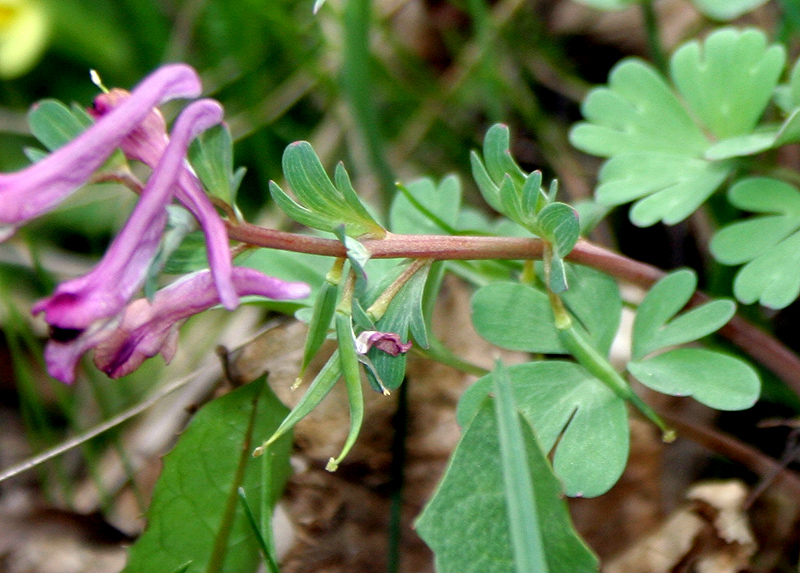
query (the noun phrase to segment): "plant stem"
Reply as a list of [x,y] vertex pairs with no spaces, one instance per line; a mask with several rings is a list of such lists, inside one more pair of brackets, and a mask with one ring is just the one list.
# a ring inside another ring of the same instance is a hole
[[[401,235],[387,233],[386,238],[361,241],[374,258],[423,258],[437,260],[478,260],[497,259],[524,260],[541,259],[544,249],[543,241],[535,238],[484,236]],[[761,364],[768,368],[800,397],[800,358],[776,339],[737,315],[718,332],[724,336]],[[228,223],[229,238],[260,247],[328,256],[345,257],[347,252],[340,241],[268,229],[247,223]],[[664,276],[664,271],[595,245],[585,240],[580,240],[565,260],[594,268],[622,280],[647,288]],[[708,297],[698,291],[691,300],[688,306],[697,306],[708,301]]]
[[667,60],[664,54],[660,41],[657,17],[654,6],[653,0],[645,0],[640,3],[642,12],[648,47],[653,62],[661,72],[666,74],[668,70]]

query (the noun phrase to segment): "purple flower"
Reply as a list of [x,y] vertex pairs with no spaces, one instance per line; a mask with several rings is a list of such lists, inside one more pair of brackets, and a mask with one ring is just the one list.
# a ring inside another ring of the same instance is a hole
[[389,332],[387,333],[376,331],[363,331],[356,337],[356,351],[360,354],[366,354],[370,348],[374,347],[392,356],[396,356],[408,352],[412,346],[412,342],[403,343],[398,334]]
[[41,160],[18,172],[0,175],[0,242],[11,236],[19,226],[31,219],[49,211],[85,182],[132,130],[141,124],[154,107],[168,100],[181,97],[197,97],[201,92],[201,83],[196,73],[191,67],[181,64],[172,64],[160,68],[143,80],[124,103],[103,117],[72,141]]
[[[167,363],[173,358],[176,348],[179,324],[189,317],[219,304],[220,298],[209,271],[205,270],[187,276],[159,291],[151,303],[146,299],[138,299],[127,306],[117,325],[96,344],[94,359],[96,366],[113,378],[121,377],[135,370],[147,359],[161,353]],[[310,290],[306,283],[288,282],[268,276],[250,268],[234,267],[232,278],[238,296],[257,295],[279,300],[299,299],[309,296]],[[52,371],[64,371],[63,365],[51,363],[48,355],[48,366]],[[75,353],[86,351],[79,344]]]
[[[189,166],[185,163],[178,177],[176,197],[197,219],[205,234],[209,266],[220,293],[222,304],[229,310],[234,310],[239,303],[231,280],[232,265],[227,232],[223,223],[201,185]],[[139,161],[155,169],[169,141],[164,120],[159,111],[154,108],[138,129],[132,131],[121,141],[120,148],[127,159]],[[124,104],[132,95],[125,91],[117,89],[98,96],[95,100],[92,112],[95,117],[102,118]]]
[[33,308],[34,315],[44,311],[47,322],[52,326],[64,330],[82,331],[98,320],[117,315],[142,286],[166,225],[166,207],[172,199],[178,178],[184,167],[184,160],[189,142],[199,133],[222,120],[223,110],[217,102],[207,99],[194,102],[185,108],[176,121],[171,139],[146,185],[133,212],[96,267],[86,275],[60,284],[52,296],[37,303]]

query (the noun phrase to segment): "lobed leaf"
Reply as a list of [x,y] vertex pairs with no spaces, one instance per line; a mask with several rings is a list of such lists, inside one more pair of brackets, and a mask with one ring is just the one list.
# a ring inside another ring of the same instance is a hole
[[211,195],[219,198],[231,205],[235,203],[236,193],[244,173],[241,169],[234,172],[233,165],[233,142],[231,134],[227,126],[220,124],[209,129],[199,135],[191,144],[188,153],[189,160],[205,188]]
[[652,287],[637,310],[633,328],[632,355],[635,360],[639,360],[651,353],[667,347],[682,344],[696,340],[714,332],[728,322],[735,312],[735,304],[729,300],[718,300],[707,303],[675,317],[690,299],[697,286],[697,277],[693,271],[686,269],[671,273],[660,280]]
[[[409,333],[413,332],[417,344],[424,348],[428,348],[427,329],[422,306],[424,290],[430,268],[426,266],[415,273],[393,298],[386,311],[376,325],[377,331],[397,333],[404,343],[409,340]],[[374,347],[368,351],[367,355],[380,378],[380,382],[374,378],[374,373],[367,369],[368,378],[376,391],[397,389],[402,383],[405,375],[407,356],[401,353],[394,357]]]
[[[608,387],[578,364],[571,362],[549,360],[510,366],[507,370],[513,389],[517,408],[534,429],[543,450],[549,452],[554,449],[553,462],[555,473],[563,482],[567,495],[579,497],[595,497],[609,490],[619,478],[627,462],[629,446],[629,431],[625,401],[612,392]],[[491,392],[493,375],[489,374],[468,388],[459,403],[457,415],[460,424],[465,425],[474,416],[487,393]]]
[[[545,293],[530,286],[511,282],[499,281],[480,288],[472,297],[472,320],[479,334],[488,341],[503,348],[548,354],[568,354],[553,323],[553,316],[548,297]],[[598,271],[576,265],[566,265],[570,289],[561,295],[570,312],[586,330],[596,348],[603,354],[607,354],[618,329],[622,304],[617,286],[614,280]]]
[[85,114],[81,116],[61,102],[53,99],[45,99],[33,106],[28,113],[27,118],[31,133],[51,152],[69,142],[79,135],[92,123]]
[[738,358],[707,349],[691,348],[679,348],[653,357],[646,360],[628,362],[627,370],[643,384],[656,391],[675,396],[691,396],[700,402],[718,410],[742,410],[752,407],[758,399],[760,392],[760,381],[758,375],[752,367]]
[[764,33],[754,28],[742,31],[731,28],[724,28],[709,35],[701,45],[699,41],[692,41],[680,47],[671,58],[670,69],[672,77],[684,100],[701,123],[717,138],[725,138],[750,133],[755,127],[771,98],[785,64],[786,56],[784,47],[776,44],[767,47],[767,39]]
[[287,146],[282,161],[284,174],[298,201],[291,200],[275,183],[270,182],[270,190],[276,202],[288,215],[299,222],[318,229],[329,231],[343,224],[348,235],[353,237],[370,236],[383,236],[386,232],[375,220],[361,202],[353,189],[344,167],[340,165],[335,169],[335,177],[338,187],[332,182],[310,144],[304,141],[299,141]]
[[[703,43],[690,42],[680,47],[671,58],[670,71],[678,93],[649,65],[634,59],[625,60],[612,69],[607,87],[598,88],[589,93],[581,109],[587,121],[576,124],[570,134],[570,141],[581,150],[609,159],[600,171],[596,202],[609,207],[635,201],[629,217],[636,225],[647,226],[660,222],[674,224],[688,217],[714,192],[733,171],[733,159],[800,140],[800,113],[790,114],[780,126],[755,129],[773,94],[785,62],[785,50],[779,45],[768,46],[766,36],[761,31],[726,28],[710,34]],[[782,100],[792,102],[791,90],[784,89]]]
[[589,93],[582,106],[582,112],[587,121],[578,123],[570,132],[570,141],[575,147],[591,154],[603,157],[610,157],[624,153],[641,152],[658,152],[686,156],[698,156],[708,147],[709,142],[660,74],[651,65],[636,59],[625,59],[610,71],[608,87],[596,88]]
[[[506,498],[516,492],[506,492],[501,466],[496,462],[499,449],[498,427],[492,404],[485,400],[465,431],[452,457],[445,474],[434,495],[416,521],[416,530],[434,552],[436,569],[441,573],[509,573],[515,569]],[[588,573],[598,571],[598,561],[572,527],[566,504],[561,497],[561,487],[530,428],[524,423],[522,427],[531,482],[534,488],[538,521],[546,526],[541,527],[547,570],[554,572]]]
[[743,210],[762,214],[761,215],[732,223],[716,233],[710,244],[710,249],[715,258],[724,264],[733,265],[747,263],[738,273],[734,283],[734,293],[739,300],[746,303],[759,302],[772,308],[783,308],[795,300],[800,292],[800,257],[797,250],[800,245],[800,194],[796,188],[784,182],[769,178],[758,177],[745,179],[732,186],[728,194],[729,201],[735,206]]

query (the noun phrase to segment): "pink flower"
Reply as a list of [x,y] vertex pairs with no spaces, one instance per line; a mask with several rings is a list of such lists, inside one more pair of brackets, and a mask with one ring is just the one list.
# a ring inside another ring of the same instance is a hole
[[[74,372],[74,364],[89,344],[96,345],[94,359],[96,366],[113,378],[121,377],[135,370],[147,359],[160,353],[169,364],[176,350],[179,325],[187,318],[219,304],[220,299],[208,269],[187,276],[159,291],[151,302],[146,299],[139,299],[128,305],[115,325],[102,336],[77,345],[73,353],[74,359],[62,350],[54,348],[47,356],[48,367],[61,372],[71,367]],[[308,296],[311,290],[305,283],[287,282],[268,276],[249,268],[235,267],[231,276],[238,296],[256,295],[278,300],[300,299]]]
[[[206,237],[207,254],[211,271],[220,293],[223,306],[230,310],[236,309],[238,302],[231,280],[232,265],[227,234],[224,224],[188,164],[184,164],[177,179],[176,197],[197,219]],[[127,159],[139,161],[155,169],[169,142],[164,119],[158,110],[153,109],[137,129],[133,130],[121,141],[120,148]],[[98,96],[95,100],[92,113],[95,117],[102,118],[113,112],[128,101],[133,95],[123,90],[116,89]]]
[[412,346],[412,342],[404,343],[396,333],[387,333],[375,331],[363,331],[356,337],[356,351],[360,354],[366,354],[370,348],[374,347],[393,356],[406,353]]
[[60,284],[52,296],[37,303],[33,308],[34,315],[44,311],[47,322],[58,329],[82,331],[98,320],[116,316],[142,286],[166,225],[166,206],[171,202],[178,178],[184,167],[185,156],[189,143],[197,134],[222,120],[223,110],[217,102],[206,99],[194,102],[185,108],[176,121],[172,139],[164,151],[129,219],[95,268],[87,274]]
[[72,141],[41,160],[18,172],[0,175],[0,241],[7,239],[24,223],[51,210],[75,190],[85,183],[129,133],[139,126],[155,106],[174,98],[199,96],[201,89],[200,79],[192,68],[182,64],[173,64],[162,67],[143,80],[126,101],[94,124]]

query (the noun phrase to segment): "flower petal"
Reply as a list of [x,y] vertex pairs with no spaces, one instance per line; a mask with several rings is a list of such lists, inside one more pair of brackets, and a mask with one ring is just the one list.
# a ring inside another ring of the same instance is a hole
[[98,320],[118,314],[144,282],[148,268],[156,252],[166,224],[166,207],[172,199],[176,181],[183,167],[188,144],[197,134],[222,120],[223,110],[217,102],[205,98],[188,105],[175,122],[171,140],[143,191],[141,197],[129,219],[95,268],[86,275],[60,284],[52,296],[37,303],[33,308],[33,313],[45,312],[47,323],[58,328],[82,330]]
[[392,332],[362,331],[356,339],[356,349],[359,354],[366,354],[370,348],[374,347],[393,356],[406,353],[412,346],[412,342],[403,343],[399,335]]
[[[186,318],[219,304],[220,298],[209,270],[203,270],[183,278],[158,292],[151,303],[145,299],[138,299],[127,306],[117,327],[96,347],[94,359],[97,366],[114,379],[136,370],[146,359],[154,356],[160,352],[168,363],[174,353],[178,326]],[[305,283],[287,282],[268,276],[249,268],[235,267],[231,276],[238,296],[257,295],[279,300],[300,299],[308,296],[311,290]]]
[[181,64],[172,64],[160,68],[144,79],[124,103],[107,114],[72,141],[41,160],[18,172],[0,175],[0,242],[13,234],[16,228],[27,221],[50,210],[86,181],[128,134],[139,125],[154,107],[167,100],[182,97],[195,97],[200,94],[201,84],[196,72],[189,66]]
[[[227,231],[223,222],[202,187],[199,181],[187,164],[180,174],[176,197],[193,215],[199,223],[205,235],[209,265],[220,293],[222,303],[229,311],[238,307],[238,298],[231,281],[232,264]],[[131,132],[121,143],[120,147],[127,158],[142,162],[154,169],[158,162],[169,140],[164,120],[159,111],[154,109],[142,123],[140,127]],[[106,94],[102,94],[96,98],[93,113],[98,116],[103,116],[124,103],[131,95],[123,90],[112,90]]]

